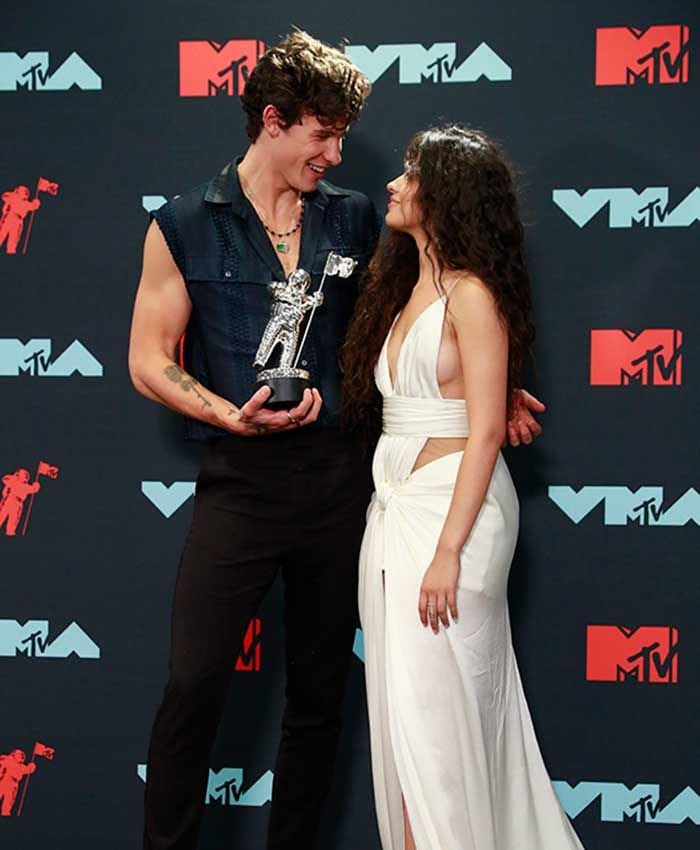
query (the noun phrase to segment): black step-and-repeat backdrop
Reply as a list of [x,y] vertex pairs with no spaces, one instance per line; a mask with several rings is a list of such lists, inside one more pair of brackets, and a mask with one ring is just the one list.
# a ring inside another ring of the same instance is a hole
[[[402,150],[412,131],[440,121],[462,121],[496,136],[520,167],[539,334],[536,369],[527,384],[549,404],[538,444],[507,453],[523,504],[522,534],[510,584],[516,646],[541,745],[560,798],[589,850],[686,850],[700,841],[698,543],[697,441],[698,385],[699,84],[695,53],[700,11],[695,0],[449,3],[354,4],[179,2],[93,4],[26,2],[3,11],[0,35],[0,112],[2,129],[0,247],[0,843],[9,850],[57,848],[120,850],[139,847],[145,757],[151,721],[165,681],[171,594],[178,556],[190,515],[200,447],[183,443],[179,418],[135,395],[126,368],[127,335],[148,211],[217,172],[246,145],[238,96],[260,52],[295,24],[334,44],[346,39],[348,53],[375,83],[363,117],[350,134],[334,182],[365,191],[383,207],[385,182],[401,170]],[[201,848],[263,848],[283,692],[280,591],[276,587],[231,659],[235,683],[212,760]],[[371,797],[360,636],[358,631],[341,755],[324,826],[323,848],[379,850]]]

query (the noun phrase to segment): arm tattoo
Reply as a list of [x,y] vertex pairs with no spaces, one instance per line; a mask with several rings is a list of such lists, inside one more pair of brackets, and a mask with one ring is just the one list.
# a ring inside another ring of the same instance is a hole
[[173,363],[165,367],[164,373],[169,380],[180,385],[185,392],[192,390],[199,399],[202,405],[202,410],[213,405],[197,388],[198,382],[177,365]]

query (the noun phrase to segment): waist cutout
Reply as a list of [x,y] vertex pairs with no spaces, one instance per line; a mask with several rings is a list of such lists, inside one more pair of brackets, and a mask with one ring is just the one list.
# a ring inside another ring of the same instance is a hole
[[383,399],[383,433],[390,436],[417,437],[469,437],[469,426],[465,400],[459,399],[425,398],[401,396],[389,396]]

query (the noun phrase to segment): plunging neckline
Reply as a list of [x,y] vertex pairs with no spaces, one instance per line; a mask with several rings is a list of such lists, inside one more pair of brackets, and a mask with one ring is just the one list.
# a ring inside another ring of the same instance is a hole
[[392,379],[389,356],[389,348],[396,324],[402,314],[403,309],[396,315],[385,341],[385,351],[387,370],[391,393],[395,394],[399,373],[401,358],[407,339],[413,331],[416,326],[423,317],[435,304],[439,302],[444,304],[443,296],[439,296],[427,305],[418,315],[404,336],[398,351],[394,379]]

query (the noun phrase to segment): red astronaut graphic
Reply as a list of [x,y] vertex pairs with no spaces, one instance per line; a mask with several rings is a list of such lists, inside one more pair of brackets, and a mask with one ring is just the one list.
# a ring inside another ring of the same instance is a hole
[[21,253],[26,253],[34,215],[41,204],[38,196],[40,192],[47,192],[55,197],[58,193],[59,185],[40,176],[38,180],[34,199],[30,198],[30,189],[26,186],[20,185],[2,194],[2,210],[0,220],[0,248],[5,244],[5,250],[7,254],[16,254],[20,241],[27,216],[29,215],[29,220]]
[[36,494],[40,489],[39,481],[31,482],[28,470],[21,468],[15,472],[3,476],[2,500],[0,502],[0,530],[5,523],[5,535],[10,536],[15,536],[25,502],[28,496]]
[[16,799],[20,782],[24,777],[32,774],[36,769],[36,764],[32,762],[25,764],[26,758],[25,753],[18,748],[5,755],[0,755],[0,816],[10,816]]
[[29,501],[22,530],[22,536],[25,536],[35,494],[39,492],[41,486],[38,480],[40,476],[45,475],[54,480],[58,477],[59,471],[58,467],[52,466],[41,460],[38,465],[35,480],[30,482],[29,470],[21,468],[12,473],[2,476],[2,491],[0,499],[0,530],[4,529],[6,536],[15,536],[17,531],[26,500],[29,496]]
[[29,778],[36,770],[35,758],[39,756],[53,761],[55,753],[54,749],[36,741],[30,762],[26,764],[26,754],[20,749],[16,749],[5,755],[0,754],[0,816],[8,816],[12,815],[20,784],[25,779],[25,783],[20,801],[15,814],[20,816],[26,795]]
[[0,247],[6,240],[6,254],[16,254],[25,220],[28,213],[36,211],[40,205],[39,198],[31,199],[28,187],[21,185],[10,191],[2,193],[2,217],[0,221]]

